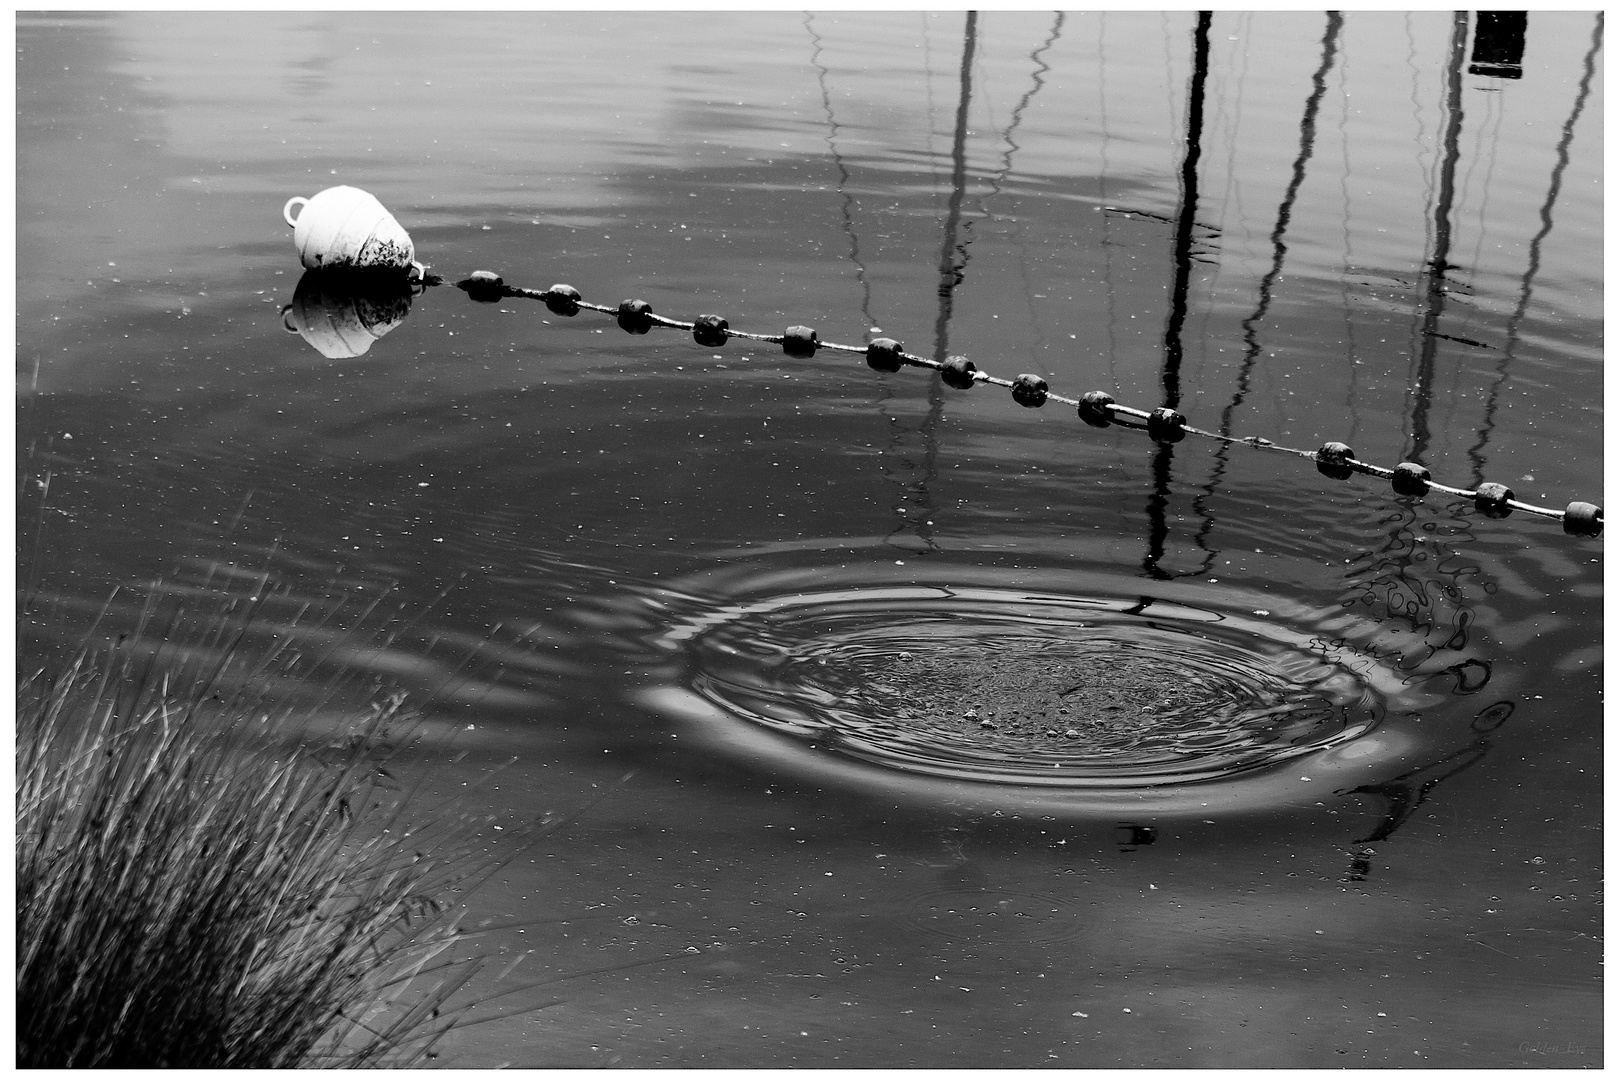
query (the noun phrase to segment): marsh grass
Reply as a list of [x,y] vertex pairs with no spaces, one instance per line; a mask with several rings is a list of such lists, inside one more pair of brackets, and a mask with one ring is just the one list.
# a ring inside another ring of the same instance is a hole
[[17,721],[17,1062],[22,1067],[287,1067],[417,1063],[465,1016],[446,1003],[473,975],[476,963],[453,958],[459,934],[453,904],[497,865],[474,850],[475,822],[424,809],[395,779],[388,762],[412,738],[418,724],[397,696],[342,719],[274,707],[247,687],[269,667],[263,657],[245,657],[229,619],[214,619],[202,648],[179,652],[200,662],[164,662],[165,639],[145,619],[135,632],[98,647],[87,645],[57,671],[41,670],[20,682]]

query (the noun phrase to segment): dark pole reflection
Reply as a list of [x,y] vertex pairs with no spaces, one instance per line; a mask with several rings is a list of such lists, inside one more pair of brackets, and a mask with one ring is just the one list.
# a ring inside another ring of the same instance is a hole
[[[956,287],[961,283],[968,259],[967,246],[971,241],[958,239],[962,226],[961,217],[966,188],[966,136],[971,94],[971,68],[976,47],[977,11],[967,11],[965,19],[963,48],[959,79],[960,90],[953,134],[951,188],[939,261],[938,310],[935,322],[934,359],[942,361],[947,356],[949,328]],[[925,444],[923,472],[916,489],[921,511],[911,526],[929,551],[939,550],[932,537],[933,501],[928,486],[937,476],[938,428],[943,416],[944,395],[942,382],[936,376],[929,383],[929,412],[919,428]]]
[[834,116],[828,80],[829,71],[821,62],[822,42],[813,25],[814,14],[806,11],[804,25],[812,40],[811,65],[815,67],[828,129],[825,140],[838,173],[837,189],[841,197],[841,225],[849,241],[849,258],[854,265],[862,293],[861,308],[867,328],[875,324],[871,310],[872,291],[866,267],[861,257],[858,237],[853,224],[854,198],[848,189],[850,173],[836,142],[840,126]]
[[[989,179],[987,192],[983,190],[975,202],[979,216],[987,220],[997,220],[987,203],[1000,194],[1012,170],[1013,157],[1022,148],[1014,137],[1031,102],[1045,85],[1045,76],[1052,68],[1042,57],[1059,39],[1065,19],[1065,12],[1055,12],[1052,27],[1046,39],[1030,53],[1029,59],[1033,67],[1030,89],[1026,90],[1012,110],[1008,123],[1000,135],[1006,146],[996,174]],[[1010,242],[1019,254],[1019,268],[1026,308],[1031,313],[1030,326],[1036,337],[1036,351],[1039,356],[1044,350],[1046,342],[1039,319],[1034,318],[1033,287],[1030,279],[1026,247],[1024,243],[1023,215],[1012,216],[1012,230]]]
[[[1312,88],[1306,99],[1300,124],[1299,149],[1293,164],[1291,178],[1278,209],[1275,225],[1270,235],[1273,252],[1272,264],[1260,283],[1255,309],[1241,324],[1245,348],[1239,367],[1236,391],[1221,413],[1220,432],[1229,436],[1234,414],[1247,398],[1255,364],[1261,349],[1257,328],[1269,310],[1276,281],[1280,276],[1288,249],[1285,239],[1297,197],[1306,177],[1306,166],[1313,154],[1318,116],[1328,77],[1336,61],[1343,20],[1342,13],[1329,11],[1321,46],[1321,60],[1312,77]],[[1196,543],[1207,552],[1204,564],[1187,574],[1198,574],[1207,570],[1217,552],[1207,550],[1205,540],[1214,523],[1204,510],[1207,499],[1213,496],[1225,472],[1230,456],[1230,445],[1223,443],[1216,450],[1214,469],[1194,504],[1204,518]]]
[[1023,114],[1035,96],[1045,85],[1044,75],[1052,69],[1042,58],[1042,54],[1049,50],[1059,39],[1065,18],[1064,12],[1057,12],[1051,30],[1043,43],[1031,52],[1029,59],[1035,68],[1032,74],[1032,85],[1022,96],[1011,112],[1008,125],[1001,135],[1007,146],[997,173],[990,181],[990,189],[986,196],[978,200],[979,210],[986,216],[990,216],[985,209],[986,198],[999,194],[1011,170],[1012,158],[1021,147],[1013,137],[1021,122]]
[[1261,349],[1258,337],[1258,326],[1269,311],[1276,282],[1281,274],[1288,249],[1285,239],[1298,195],[1306,177],[1306,167],[1314,151],[1317,119],[1326,88],[1326,81],[1335,62],[1343,18],[1339,12],[1329,12],[1326,30],[1323,37],[1321,62],[1312,77],[1312,89],[1306,100],[1300,124],[1299,150],[1293,164],[1291,178],[1278,209],[1276,222],[1270,236],[1273,253],[1271,266],[1262,279],[1255,309],[1241,324],[1245,350],[1240,366],[1237,391],[1222,413],[1220,432],[1230,434],[1233,413],[1241,406],[1248,392],[1255,362]]
[[[1595,59],[1602,46],[1604,18],[1601,11],[1596,13],[1591,43],[1584,57],[1583,71],[1571,112],[1564,123],[1556,151],[1557,158],[1546,197],[1540,209],[1540,228],[1531,241],[1526,271],[1522,279],[1519,299],[1508,321],[1503,352],[1497,363],[1494,380],[1487,396],[1485,411],[1477,442],[1468,451],[1471,467],[1471,486],[1477,486],[1484,478],[1484,451],[1493,433],[1500,392],[1520,342],[1520,328],[1529,306],[1535,279],[1540,269],[1542,245],[1553,228],[1552,212],[1561,191],[1564,174],[1568,166],[1575,127],[1587,104],[1595,71]],[[1486,13],[1481,13],[1481,30]]]
[[[969,239],[960,238],[966,227],[961,219],[967,184],[966,142],[972,90],[971,70],[977,43],[977,12],[970,11],[965,14],[963,48],[959,74],[959,93],[953,132],[951,187],[939,258],[938,309],[935,322],[934,358],[941,360],[946,356],[954,295],[967,265]],[[929,381],[928,412],[916,430],[924,442],[920,465],[903,459],[904,468],[916,479],[901,482],[902,492],[893,509],[900,522],[887,535],[884,542],[921,555],[940,550],[933,538],[934,503],[930,485],[937,478],[938,431],[943,415],[945,398],[941,382],[936,378]],[[891,416],[890,435],[884,457],[891,461],[899,456],[907,433]],[[903,534],[914,533],[924,546],[921,552],[897,542]]]
[[1180,172],[1180,204],[1173,244],[1174,277],[1171,293],[1171,304],[1164,335],[1165,359],[1162,375],[1163,405],[1169,408],[1178,408],[1181,395],[1180,372],[1183,355],[1182,334],[1187,312],[1187,299],[1192,268],[1192,242],[1198,202],[1198,168],[1202,147],[1204,103],[1209,63],[1209,40],[1212,12],[1198,12],[1194,35],[1193,60],[1188,99],[1187,143]]
[[1456,193],[1456,180],[1463,115],[1462,101],[1464,49],[1468,33],[1468,12],[1456,12],[1453,17],[1449,62],[1447,67],[1446,124],[1442,142],[1443,154],[1434,217],[1434,250],[1427,264],[1417,367],[1412,383],[1411,431],[1405,459],[1424,465],[1432,436],[1429,424],[1439,321],[1444,310],[1448,291],[1447,271],[1456,268],[1449,261],[1451,242],[1451,214]]
[[[821,62],[822,40],[815,28],[813,13],[806,12],[803,24],[810,36],[812,45],[811,64],[816,70],[827,127],[825,141],[838,173],[837,191],[840,197],[841,228],[849,240],[849,259],[853,263],[861,290],[861,309],[866,329],[877,325],[872,309],[872,289],[854,221],[855,199],[849,188],[851,174],[837,143],[840,126],[835,116],[828,79],[830,72]],[[880,380],[881,393],[877,404],[879,416],[886,420],[888,440],[882,459],[885,476],[901,488],[892,512],[902,521],[885,539],[891,544],[899,534],[926,527],[929,515],[926,481],[909,480],[893,473],[915,473],[921,467],[907,460],[904,451],[906,432],[884,404],[894,397],[888,380]],[[915,494],[924,505],[921,512],[908,512],[908,497]]]
[[[1398,624],[1424,639],[1424,649],[1411,652],[1397,667],[1416,678],[1443,653],[1466,654],[1476,616],[1464,598],[1470,580],[1480,575],[1480,567],[1429,526],[1419,527],[1420,501],[1398,496],[1396,510],[1383,522],[1390,530],[1378,549],[1361,555],[1346,570],[1347,589],[1340,601],[1345,608],[1363,608],[1374,621]],[[1437,762],[1422,764],[1390,780],[1338,793],[1376,795],[1386,798],[1383,821],[1359,844],[1386,840],[1402,825],[1436,785],[1480,759],[1489,748],[1489,741],[1482,738]],[[1469,654],[1441,671],[1456,681],[1450,692],[1463,696],[1479,693],[1492,681],[1491,664]],[[1494,730],[1514,710],[1511,702],[1501,702],[1477,716],[1473,728],[1482,733]],[[1472,521],[1455,505],[1447,512],[1457,526],[1461,543],[1471,540]],[[1356,881],[1365,876],[1370,848],[1357,856],[1359,867],[1351,876]]]
[[[1418,511],[1416,501],[1403,499],[1384,544],[1350,568],[1351,602],[1371,606],[1378,617],[1401,620],[1430,640],[1429,657],[1441,650],[1461,652],[1467,645],[1475,615],[1462,599],[1464,579],[1479,573],[1479,567],[1420,534],[1416,526]],[[1464,50],[1468,32],[1467,12],[1456,12],[1453,19],[1447,70],[1446,123],[1442,139],[1443,154],[1434,211],[1434,246],[1427,267],[1419,351],[1413,392],[1408,460],[1422,463],[1430,445],[1428,413],[1431,402],[1438,325],[1447,297],[1451,227],[1463,114],[1461,98]],[[1491,746],[1484,734],[1497,728],[1513,711],[1511,702],[1500,702],[1475,717],[1474,728],[1482,734],[1472,744],[1438,761],[1422,765],[1387,781],[1341,793],[1374,795],[1386,800],[1383,819],[1360,844],[1388,840],[1409,818],[1437,784],[1479,761]],[[1454,666],[1459,694],[1473,694],[1490,683],[1490,666],[1472,658]],[[1369,871],[1371,848],[1354,854],[1349,880],[1362,880]],[[1453,508],[1465,537],[1472,524]],[[1449,630],[1450,634],[1437,644],[1433,640]],[[1441,615],[1449,607],[1450,618]]]
[[[1095,63],[1097,74],[1096,78],[1098,125],[1101,136],[1099,152],[1100,166],[1098,180],[1099,194],[1106,204],[1111,203],[1109,185],[1112,172],[1110,153],[1112,138],[1107,102],[1106,60],[1109,54],[1104,47],[1108,23],[1107,12],[1098,14]],[[1118,350],[1117,331],[1120,319],[1117,304],[1114,240],[1111,229],[1112,215],[1104,214],[1102,222],[1103,271],[1107,320],[1107,353],[1109,385],[1119,386],[1119,377],[1116,365]]]
[[[1201,11],[1197,16],[1193,37],[1193,61],[1188,97],[1187,143],[1181,170],[1181,204],[1177,219],[1173,250],[1174,275],[1170,308],[1165,331],[1165,359],[1162,372],[1163,404],[1170,409],[1180,405],[1180,373],[1183,351],[1181,338],[1186,316],[1192,261],[1192,242],[1198,198],[1198,169],[1203,131],[1203,108],[1208,71],[1211,12]],[[1156,446],[1152,460],[1153,490],[1146,505],[1149,524],[1148,551],[1143,563],[1144,573],[1158,580],[1173,577],[1158,565],[1164,556],[1168,530],[1166,516],[1173,448],[1169,443]]]
[[[1516,708],[1511,701],[1503,700],[1486,707],[1475,716],[1470,725],[1477,737],[1468,745],[1438,761],[1409,771],[1381,783],[1362,786],[1337,793],[1343,795],[1366,795],[1383,800],[1382,815],[1368,836],[1352,842],[1359,845],[1387,840],[1408,821],[1437,785],[1480,761],[1491,748],[1491,734],[1510,718]],[[1344,881],[1363,881],[1369,876],[1374,849],[1366,848],[1353,852],[1351,865]]]
[[971,94],[971,67],[976,46],[977,13],[969,10],[966,14],[963,51],[959,79],[960,90],[953,134],[951,188],[938,266],[940,278],[937,290],[939,301],[934,330],[935,337],[934,360],[943,361],[947,355],[949,326],[954,300],[954,291],[961,282],[968,259],[967,248],[972,238],[958,240],[959,232],[963,231],[961,219],[966,186],[966,157],[965,146]]

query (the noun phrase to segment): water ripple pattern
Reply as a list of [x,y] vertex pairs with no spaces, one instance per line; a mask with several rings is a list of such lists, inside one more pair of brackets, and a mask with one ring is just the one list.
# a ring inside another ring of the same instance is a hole
[[957,802],[1066,809],[1194,811],[1220,804],[1254,807],[1312,800],[1368,782],[1395,765],[1435,753],[1444,724],[1415,719],[1454,696],[1457,657],[1393,637],[1389,626],[1354,619],[1341,607],[1317,610],[1283,598],[1207,585],[1177,587],[1179,596],[1128,594],[1145,583],[1109,573],[1047,578],[1048,588],[1030,589],[1023,583],[1041,575],[939,567],[952,583],[882,580],[882,574],[834,571],[828,588],[814,588],[811,574],[760,575],[749,595],[706,604],[691,593],[673,603],[657,644],[680,659],[675,684],[642,694],[644,704],[697,722],[730,751],[791,765],[813,778],[922,793]]
[[1350,671],[1236,620],[1180,605],[1004,590],[920,586],[804,594],[754,606],[692,638],[693,690],[731,712],[820,746],[892,768],[982,781],[1039,784],[1133,785],[1215,778],[1319,749],[1370,730],[1381,711],[1374,691]]

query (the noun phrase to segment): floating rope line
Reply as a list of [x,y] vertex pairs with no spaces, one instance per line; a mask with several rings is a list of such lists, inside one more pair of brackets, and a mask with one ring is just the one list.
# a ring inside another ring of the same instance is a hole
[[[1189,434],[1228,444],[1238,444],[1313,460],[1321,474],[1340,481],[1358,473],[1389,480],[1396,494],[1418,498],[1432,491],[1473,500],[1476,509],[1489,518],[1504,518],[1516,510],[1535,516],[1561,521],[1566,534],[1593,537],[1602,534],[1603,508],[1590,502],[1572,501],[1563,511],[1522,502],[1507,485],[1486,482],[1471,490],[1434,482],[1426,466],[1404,461],[1390,469],[1357,459],[1351,446],[1331,440],[1314,451],[1288,447],[1258,436],[1237,437],[1192,426],[1183,413],[1169,407],[1146,411],[1120,404],[1104,391],[1091,391],[1076,399],[1050,391],[1045,379],[1030,373],[1007,379],[982,370],[969,358],[952,355],[941,361],[905,352],[897,340],[882,336],[861,347],[820,340],[814,328],[792,325],[781,334],[764,334],[732,329],[725,318],[707,313],[688,323],[656,314],[645,300],[628,299],[613,307],[587,302],[574,287],[562,283],[540,290],[510,286],[492,271],[477,271],[454,285],[476,302],[493,303],[510,297],[541,301],[554,314],[571,318],[583,308],[613,316],[621,328],[634,335],[647,334],[653,326],[690,332],[697,345],[714,348],[734,337],[781,346],[786,356],[807,360],[822,349],[864,356],[870,368],[892,373],[907,365],[937,370],[946,386],[965,391],[980,382],[1007,388],[1022,407],[1038,408],[1050,400],[1074,407],[1080,419],[1096,429],[1114,424],[1144,431],[1161,446],[1176,443]],[[422,280],[425,285],[441,285],[445,279],[429,274]]]

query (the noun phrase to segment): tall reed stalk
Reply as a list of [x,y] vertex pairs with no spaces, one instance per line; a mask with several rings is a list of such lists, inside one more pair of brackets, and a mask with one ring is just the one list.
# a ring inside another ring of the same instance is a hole
[[179,676],[131,649],[80,652],[59,674],[38,673],[20,685],[17,730],[17,1061],[22,1067],[286,1067],[300,1065],[408,1064],[421,1059],[453,1022],[443,1005],[471,977],[470,967],[445,955],[458,936],[445,895],[466,877],[471,856],[452,833],[415,834],[401,815],[406,796],[386,789],[386,759],[408,717],[398,697],[380,702],[335,740],[269,712],[242,711],[247,698],[219,692],[213,676]]

